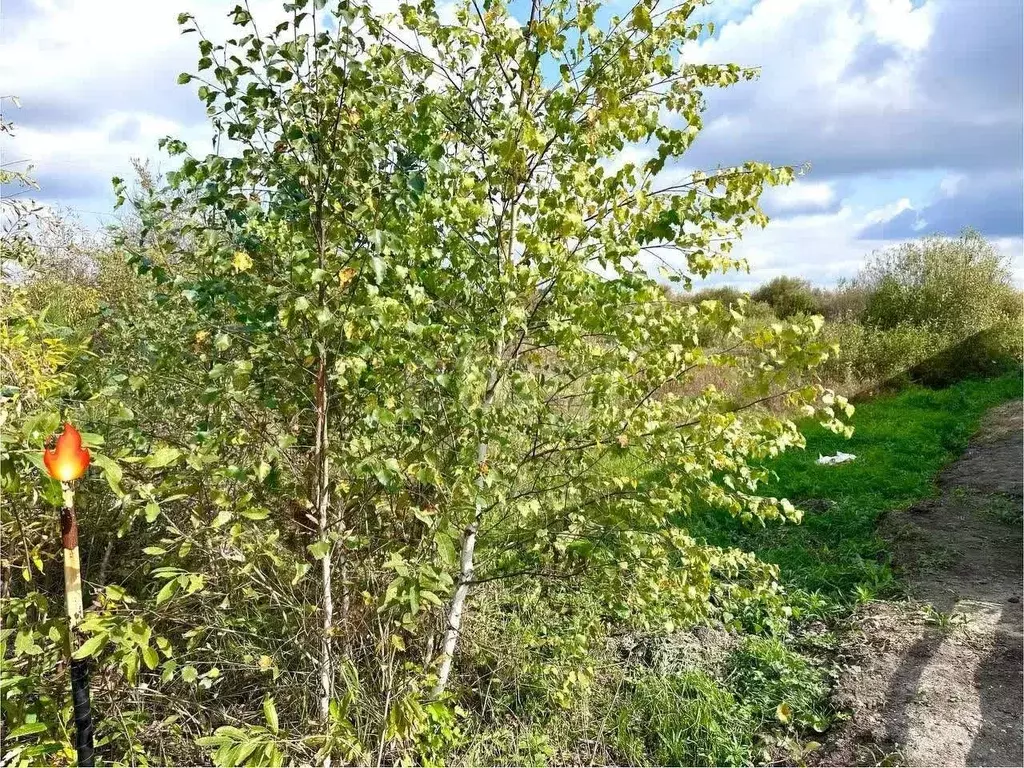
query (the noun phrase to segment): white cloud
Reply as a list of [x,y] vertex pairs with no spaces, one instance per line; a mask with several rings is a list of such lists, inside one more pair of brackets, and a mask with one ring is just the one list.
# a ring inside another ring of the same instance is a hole
[[777,210],[783,213],[796,210],[805,210],[809,208],[825,209],[836,201],[836,192],[833,184],[829,182],[807,182],[798,180],[787,186],[774,188],[765,193],[765,202]]

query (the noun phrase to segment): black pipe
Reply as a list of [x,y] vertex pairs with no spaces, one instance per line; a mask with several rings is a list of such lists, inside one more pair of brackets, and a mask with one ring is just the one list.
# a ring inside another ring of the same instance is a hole
[[92,719],[89,684],[88,663],[87,659],[71,660],[70,668],[73,709],[73,714],[76,731],[75,743],[78,760],[78,766],[87,767],[94,766],[93,724]]

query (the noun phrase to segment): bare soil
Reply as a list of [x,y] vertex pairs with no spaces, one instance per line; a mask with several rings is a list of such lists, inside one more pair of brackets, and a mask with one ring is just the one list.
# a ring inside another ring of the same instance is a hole
[[1024,425],[1020,400],[991,410],[967,451],[938,477],[939,496],[887,516],[882,531],[892,541],[897,565],[909,586],[909,601],[869,603],[858,612],[847,638],[844,663],[848,666],[837,691],[837,704],[853,714],[830,738],[817,762],[826,765],[1024,766],[1022,706],[1024,695],[1022,660],[1022,497],[1024,493]]

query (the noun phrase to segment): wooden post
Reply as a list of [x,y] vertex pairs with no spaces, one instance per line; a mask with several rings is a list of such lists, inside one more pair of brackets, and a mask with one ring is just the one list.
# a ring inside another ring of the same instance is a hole
[[[64,575],[66,602],[69,624],[69,643],[72,653],[77,646],[77,629],[83,617],[83,603],[80,558],[78,542],[78,528],[74,505],[74,491],[71,482],[62,482],[64,504],[61,513],[61,532],[64,560]],[[70,667],[73,713],[76,731],[75,743],[79,766],[94,766],[93,725],[92,721],[87,658],[79,660],[71,658]]]

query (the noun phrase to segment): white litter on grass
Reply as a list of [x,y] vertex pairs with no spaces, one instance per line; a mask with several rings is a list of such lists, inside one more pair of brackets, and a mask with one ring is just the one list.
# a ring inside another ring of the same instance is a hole
[[838,452],[834,455],[830,456],[823,456],[819,454],[819,457],[817,463],[821,465],[830,465],[839,464],[851,461],[855,459],[855,455],[842,452]]

